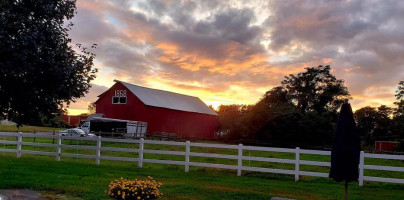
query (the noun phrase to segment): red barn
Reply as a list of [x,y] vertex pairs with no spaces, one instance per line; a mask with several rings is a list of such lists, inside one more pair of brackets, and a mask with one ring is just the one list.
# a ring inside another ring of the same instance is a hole
[[89,115],[62,115],[62,120],[67,123],[68,126],[73,126],[77,127],[81,125],[81,124],[85,122],[88,116]]
[[102,113],[106,117],[126,120],[143,121],[148,123],[147,132],[152,133],[158,132],[173,133],[180,137],[206,139],[212,139],[217,129],[217,114],[199,99],[200,98],[181,94],[139,86],[115,80],[115,84],[105,92],[98,96],[99,98],[96,102],[96,113]]
[[375,151],[378,152],[393,152],[395,148],[399,143],[400,142],[386,141],[375,141]]

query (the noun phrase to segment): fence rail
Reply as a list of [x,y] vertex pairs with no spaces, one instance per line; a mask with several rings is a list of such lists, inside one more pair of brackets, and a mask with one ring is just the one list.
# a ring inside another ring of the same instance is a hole
[[[146,163],[181,165],[185,166],[185,172],[188,172],[190,166],[197,167],[204,167],[226,169],[237,170],[237,175],[240,176],[242,171],[249,171],[273,173],[286,174],[295,176],[295,181],[298,181],[300,176],[328,177],[328,173],[308,171],[301,171],[299,166],[304,165],[315,166],[330,167],[330,162],[304,160],[300,159],[300,154],[324,155],[328,156],[331,155],[331,151],[325,151],[301,149],[298,147],[294,149],[264,147],[236,145],[215,144],[183,142],[165,141],[122,139],[105,138],[97,137],[91,138],[64,136],[44,135],[21,133],[8,133],[0,132],[0,136],[18,138],[14,141],[0,140],[0,144],[9,145],[16,145],[16,149],[4,148],[0,148],[0,152],[16,153],[17,159],[23,154],[28,154],[52,156],[56,156],[56,160],[59,161],[61,157],[68,157],[94,159],[96,164],[100,164],[100,160],[107,160],[137,162],[140,168]],[[359,174],[359,185],[362,186],[365,181],[397,183],[404,184],[404,179],[364,176],[364,170],[377,170],[399,172],[404,172],[404,167],[400,167],[373,165],[364,165],[365,158],[370,158],[396,160],[404,161],[404,155],[369,154],[361,151],[360,155]],[[243,155],[243,150],[290,153],[295,154],[295,159],[290,159],[276,158],[249,156]],[[254,161],[278,163],[294,164],[294,169],[283,169],[243,166],[243,161]],[[190,162],[190,157],[196,157],[215,158],[237,160],[237,165],[195,162]],[[211,153],[191,152],[190,147],[199,147],[237,150],[237,155]],[[183,161],[170,160],[148,159],[143,158],[143,153],[152,154],[186,156]],[[184,146],[186,151],[176,151],[145,149],[144,144],[179,146]],[[122,157],[101,155],[103,151],[133,152],[138,154],[138,158],[128,157]],[[102,146],[102,142],[126,143],[139,144],[139,148],[130,148],[108,147]],[[62,152],[62,149],[80,149],[95,150],[95,155],[90,155],[66,153]],[[23,142],[22,138],[46,138],[58,140],[55,144],[34,142]],[[53,147],[57,147],[55,152],[40,151],[22,150],[22,146]],[[97,142],[95,146],[81,145],[61,144],[63,140],[93,141]]]

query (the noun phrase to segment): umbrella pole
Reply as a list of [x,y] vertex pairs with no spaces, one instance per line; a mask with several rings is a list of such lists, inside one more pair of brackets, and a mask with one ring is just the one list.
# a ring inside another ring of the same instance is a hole
[[348,181],[345,181],[345,200],[348,200]]

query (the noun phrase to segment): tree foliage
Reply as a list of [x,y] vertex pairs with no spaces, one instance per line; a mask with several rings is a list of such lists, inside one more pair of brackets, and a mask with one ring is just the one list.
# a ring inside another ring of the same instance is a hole
[[301,112],[314,111],[321,113],[328,111],[336,111],[342,104],[344,100],[350,97],[350,95],[347,89],[343,84],[344,80],[338,80],[335,76],[331,74],[331,70],[330,66],[321,66],[310,68],[306,68],[306,72],[299,73],[296,75],[291,74],[285,77],[285,80],[282,81],[282,85],[286,88],[291,99],[295,102],[297,107]]
[[397,100],[403,100],[404,98],[404,81],[400,81],[397,87],[395,96]]
[[[251,106],[229,105],[219,107],[219,121],[221,130],[228,132],[227,139],[232,140],[247,140],[256,144],[261,143],[273,146],[288,147],[293,147],[297,146],[307,148],[312,148],[330,146],[334,135],[336,122],[338,117],[337,109],[342,102],[349,97],[349,93],[342,80],[338,80],[332,75],[329,66],[320,66],[316,68],[307,68],[305,72],[300,73],[297,75],[290,75],[282,82],[282,86],[275,87],[265,93],[261,99],[255,104]],[[402,141],[399,148],[404,149],[404,116],[400,110],[400,106],[404,106],[404,83],[402,80],[397,88],[396,94],[398,109],[394,109],[390,107],[383,105],[376,108],[367,106],[356,110],[354,116],[357,123],[357,129],[361,136],[362,141],[369,146],[373,146],[375,140],[379,140]]]
[[229,139],[239,138],[241,133],[242,132],[238,129],[242,127],[242,118],[245,114],[251,107],[252,106],[244,105],[238,105],[235,104],[231,105],[220,105],[217,112],[218,114],[219,126],[219,130],[223,133],[227,133],[226,138]]
[[293,146],[308,147],[315,147],[319,146],[330,145],[333,137],[335,122],[337,118],[336,110],[344,98],[349,98],[349,93],[341,80],[337,80],[332,74],[329,66],[321,66],[314,68],[306,68],[306,71],[295,75],[290,75],[282,82],[282,86],[275,87],[265,93],[261,99],[254,105],[242,112],[235,104],[227,107],[233,107],[232,118],[228,118],[224,124],[222,119],[226,117],[223,112],[218,112],[219,116],[219,123],[229,131],[229,139],[241,139],[278,146],[289,147]]
[[72,23],[65,27],[65,20],[69,20],[74,16],[76,8],[74,0],[9,0],[0,2],[0,115],[14,121],[19,125],[28,122],[33,119],[45,116],[52,118],[51,116],[61,112],[64,104],[68,104],[87,93],[90,87],[90,81],[94,79],[96,71],[93,67],[94,54],[87,49],[78,44],[79,53],[75,51],[67,32],[72,27]]
[[394,133],[401,141],[398,150],[404,152],[404,81],[400,81],[396,90],[396,92],[395,96],[397,101],[395,103],[397,106],[396,110],[395,108],[394,116],[391,127],[390,128],[392,133]]
[[397,101],[393,104],[397,105],[397,106],[396,110],[394,114],[398,117],[399,116],[404,116],[404,81],[400,81],[397,87],[395,95]]
[[89,115],[97,113],[96,112],[96,106],[95,102],[91,102],[88,106],[88,113],[87,114]]
[[357,128],[361,136],[363,141],[365,141],[368,145],[373,144],[375,140],[393,140],[395,137],[391,131],[390,128],[392,124],[392,120],[390,116],[392,115],[393,109],[384,105],[377,108],[367,106],[360,109],[356,110],[354,114],[357,124]]

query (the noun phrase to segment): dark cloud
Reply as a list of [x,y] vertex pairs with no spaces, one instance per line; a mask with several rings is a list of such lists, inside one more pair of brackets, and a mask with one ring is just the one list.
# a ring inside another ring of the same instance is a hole
[[[370,88],[395,87],[398,81],[403,78],[404,59],[400,55],[404,54],[404,28],[399,24],[404,17],[404,3],[400,1],[354,1],[278,1],[272,5],[273,15],[267,19],[266,24],[271,30],[271,49],[277,51],[288,50],[292,45],[302,44],[310,49],[303,52],[296,58],[279,65],[300,64],[314,60],[313,57],[322,58],[329,58],[333,60],[331,64],[339,78],[345,79],[352,94],[360,95]],[[378,97],[383,98],[383,94]]]
[[103,14],[95,10],[91,10],[87,8],[80,8],[79,6],[76,16],[71,21],[74,25],[69,33],[70,37],[74,39],[74,42],[86,44],[99,43],[112,38],[119,37],[120,33],[114,25],[107,21],[107,20]]
[[255,16],[254,12],[250,9],[229,9],[223,12],[218,13],[214,16],[214,20],[211,22],[202,21],[197,23],[194,27],[194,32],[201,34],[213,36],[227,39],[232,40],[238,42],[242,44],[257,44],[258,40],[261,35],[262,31],[260,27],[251,25],[251,23],[255,20]]
[[344,79],[351,93],[361,99],[354,100],[359,104],[367,103],[366,95],[372,94],[376,98],[387,99],[389,88],[393,88],[404,76],[404,28],[401,24],[404,17],[404,1],[361,1],[357,0],[347,1],[276,1],[266,2],[238,0],[222,1],[215,0],[203,1],[186,0],[182,1],[171,0],[131,1],[103,1],[83,0],[78,2],[78,13],[74,20],[75,26],[71,33],[74,42],[98,43],[96,60],[103,68],[113,71],[109,76],[128,77],[134,83],[146,85],[154,81],[159,81],[177,88],[192,90],[201,90],[217,94],[224,93],[237,86],[251,92],[244,96],[255,95],[257,100],[261,97],[256,88],[266,88],[278,85],[285,75],[302,71],[306,67],[330,64],[337,78]]
[[116,42],[106,42],[99,45],[101,46],[98,50],[98,60],[103,63],[104,66],[112,68],[116,71],[117,75],[124,74],[146,74],[153,65],[153,64],[145,55],[145,53],[142,53],[143,48],[136,48],[136,46],[128,46],[124,44]]

